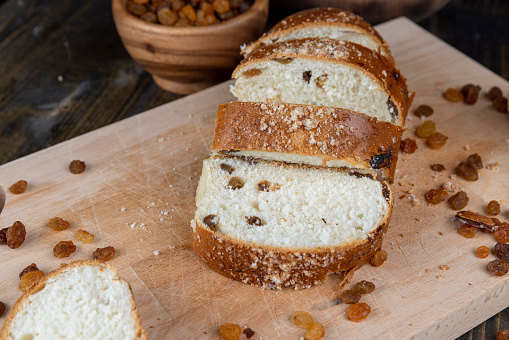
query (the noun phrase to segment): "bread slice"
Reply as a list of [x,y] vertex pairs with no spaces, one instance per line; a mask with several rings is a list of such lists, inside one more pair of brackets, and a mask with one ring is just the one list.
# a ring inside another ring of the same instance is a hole
[[141,324],[129,284],[125,281],[119,278],[116,270],[113,266],[94,261],[77,261],[63,266],[48,274],[36,285],[20,297],[13,307],[0,332],[0,339],[7,339],[25,340],[34,339],[95,339],[99,340],[112,339],[147,339],[147,335]]
[[392,63],[394,62],[389,46],[376,30],[359,16],[349,11],[333,8],[314,8],[292,14],[281,21],[261,37],[257,40],[244,47],[241,52],[244,56],[248,54],[262,46],[278,42],[297,39],[308,38],[328,38],[353,42],[376,51],[385,57]]
[[230,90],[240,101],[259,102],[279,102],[339,107],[366,114],[391,123],[403,126],[410,102],[405,79],[400,73],[387,59],[376,52],[355,43],[322,38],[308,38],[280,42],[262,47],[247,56],[232,73],[236,81]]
[[214,153],[249,157],[302,164],[348,168],[363,173],[375,173],[380,180],[388,180],[392,182],[396,166],[400,141],[403,129],[391,123],[379,121],[375,118],[344,109],[284,103],[258,103],[235,102],[220,105],[216,118],[215,134],[211,149]]
[[197,209],[192,224],[194,232],[193,248],[200,259],[215,271],[229,278],[259,287],[278,289],[285,287],[306,288],[324,281],[330,273],[348,270],[367,262],[380,247],[390,218],[393,203],[391,191],[386,183],[382,183],[369,176],[355,176],[339,169],[290,164],[237,157],[224,157],[216,156],[204,161],[202,173],[196,196]]

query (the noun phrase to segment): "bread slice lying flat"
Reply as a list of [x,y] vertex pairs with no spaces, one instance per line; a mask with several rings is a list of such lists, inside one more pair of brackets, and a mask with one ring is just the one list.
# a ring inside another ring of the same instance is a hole
[[305,104],[344,108],[369,115],[398,125],[403,126],[410,102],[408,96],[406,80],[388,60],[376,52],[360,45],[354,43],[323,38],[307,38],[280,42],[262,47],[247,56],[234,71],[233,76],[236,80],[230,91],[241,101],[252,102],[279,102]]
[[349,11],[333,8],[314,8],[295,13],[289,16],[281,21],[260,38],[244,47],[241,52],[244,56],[248,54],[262,46],[278,42],[296,39],[309,38],[329,38],[337,40],[343,40],[356,43],[378,52],[393,63],[394,61],[388,45],[376,30],[359,16]]
[[35,286],[20,297],[13,307],[0,333],[1,339],[29,340],[34,339],[95,339],[99,340],[112,339],[147,339],[147,335],[141,324],[129,284],[118,277],[118,273],[114,267],[94,261],[76,261],[62,267],[48,274]]
[[343,109],[304,105],[280,103],[268,103],[234,102],[220,105],[216,118],[215,134],[211,149],[214,153],[250,157],[268,160],[275,160],[291,163],[348,168],[363,173],[375,173],[379,179],[392,181],[396,166],[400,141],[403,129],[398,126],[366,115]]
[[212,269],[229,278],[249,284],[266,288],[306,288],[324,281],[330,273],[352,269],[368,261],[380,247],[392,210],[392,194],[387,184],[380,182],[369,176],[355,176],[339,169],[299,165],[235,157],[222,157],[216,156],[204,161],[196,198],[197,209],[192,224],[194,235],[193,247],[198,257]]

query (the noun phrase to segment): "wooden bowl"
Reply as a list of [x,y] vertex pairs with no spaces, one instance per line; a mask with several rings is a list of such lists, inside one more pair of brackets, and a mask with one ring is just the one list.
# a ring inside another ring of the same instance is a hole
[[115,24],[121,39],[129,55],[148,72],[152,75],[155,82],[163,89],[182,94],[188,94],[196,92],[230,78],[232,71],[241,59],[240,46],[259,37],[264,30],[268,14],[268,0],[256,0],[249,10],[232,19],[211,26],[171,27],[146,22],[129,13],[126,9],[126,0],[112,0],[112,7]]

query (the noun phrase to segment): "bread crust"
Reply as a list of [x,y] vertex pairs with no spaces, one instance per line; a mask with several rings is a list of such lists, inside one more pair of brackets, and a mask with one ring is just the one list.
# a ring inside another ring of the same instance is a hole
[[365,169],[378,173],[383,180],[388,179],[392,183],[397,161],[400,142],[403,128],[387,122],[380,121],[373,117],[344,109],[295,104],[273,103],[234,102],[220,105],[216,118],[214,139],[211,147],[211,151],[230,151],[234,150],[276,152],[322,158],[322,165],[326,166],[328,161],[341,160],[355,168]]
[[246,55],[259,48],[264,45],[270,44],[279,39],[303,28],[321,26],[333,26],[342,27],[351,32],[355,32],[363,34],[369,37],[377,43],[380,47],[378,51],[394,64],[394,61],[389,46],[379,33],[367,22],[360,16],[349,11],[335,8],[312,8],[295,13],[285,18],[279,22],[266,33],[265,33],[257,40],[247,45],[242,49],[241,54]]
[[135,301],[132,293],[132,289],[129,283],[119,277],[116,268],[108,264],[93,260],[79,260],[62,265],[55,270],[47,274],[35,285],[21,295],[12,307],[10,312],[0,332],[0,339],[13,339],[10,335],[10,327],[13,320],[17,313],[23,310],[24,306],[30,295],[40,292],[45,286],[47,281],[72,268],[80,266],[98,266],[113,271],[120,281],[126,282],[131,292],[131,296],[130,300],[131,304],[131,314],[135,322],[137,338],[135,339],[146,340],[147,338],[147,334],[141,323]]
[[308,288],[327,280],[328,275],[334,273],[360,267],[371,259],[375,252],[381,248],[384,236],[387,231],[392,211],[393,201],[392,193],[387,184],[383,182],[383,191],[389,205],[387,214],[380,223],[365,239],[331,247],[322,247],[299,249],[282,248],[251,244],[211,230],[195,217],[192,222],[194,232],[193,243],[193,248],[198,257],[211,269],[224,276],[237,281],[266,289],[273,289],[290,288],[297,289]]
[[296,58],[341,64],[358,69],[378,83],[381,90],[386,92],[388,96],[388,103],[392,102],[398,111],[393,116],[397,125],[403,126],[406,118],[410,103],[406,80],[390,61],[377,52],[360,45],[351,42],[334,40],[327,38],[306,38],[279,42],[261,47],[248,55],[241,62],[234,71],[232,77],[239,78],[246,69],[253,68],[258,64],[275,59],[292,59]]

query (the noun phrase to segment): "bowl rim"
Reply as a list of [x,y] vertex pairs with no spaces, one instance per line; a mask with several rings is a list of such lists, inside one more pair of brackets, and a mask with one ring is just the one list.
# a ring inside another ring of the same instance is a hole
[[181,26],[177,27],[173,26],[167,26],[160,24],[147,22],[140,19],[127,11],[125,4],[128,0],[112,0],[112,10],[113,14],[117,13],[123,16],[123,19],[135,25],[144,26],[153,30],[162,32],[196,33],[198,34],[208,32],[208,33],[215,28],[219,30],[224,29],[229,29],[236,26],[239,23],[243,22],[250,17],[254,17],[258,12],[267,12],[268,16],[269,0],[255,0],[252,6],[245,12],[231,19],[215,24],[203,26]]

